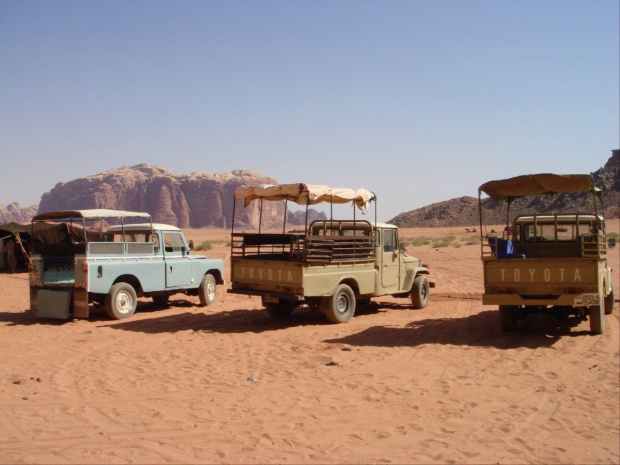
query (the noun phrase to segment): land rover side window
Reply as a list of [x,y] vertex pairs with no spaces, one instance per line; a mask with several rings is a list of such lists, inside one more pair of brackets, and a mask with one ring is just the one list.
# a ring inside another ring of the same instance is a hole
[[165,232],[164,235],[165,252],[182,252],[185,247],[182,237],[180,233],[169,233]]
[[384,230],[383,235],[384,233],[384,252],[392,252],[396,250],[396,232],[393,230]]

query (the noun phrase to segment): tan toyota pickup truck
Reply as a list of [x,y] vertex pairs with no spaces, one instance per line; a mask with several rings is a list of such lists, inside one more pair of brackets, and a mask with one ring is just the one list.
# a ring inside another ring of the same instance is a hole
[[[575,316],[589,319],[591,332],[596,335],[605,332],[605,314],[612,314],[614,297],[610,266],[607,262],[607,249],[615,245],[615,240],[606,238],[604,216],[598,211],[597,200],[603,210],[602,196],[600,190],[594,187],[592,178],[588,175],[569,175],[537,174],[484,183],[479,189],[479,201],[483,192],[495,200],[508,202],[507,225],[502,234],[491,234],[481,239],[484,280],[484,293],[482,299],[484,305],[498,305],[502,330],[509,331],[517,329],[519,322],[528,319],[528,315],[540,313],[551,313],[560,318]],[[581,191],[590,192],[593,198],[594,210],[584,213],[525,214],[517,216],[510,223],[510,204],[517,198],[533,195],[556,194]],[[480,205],[481,231],[483,235],[483,209]]]
[[[298,305],[305,303],[323,312],[332,323],[343,323],[349,321],[355,312],[357,302],[367,302],[373,297],[389,295],[411,299],[414,308],[426,307],[433,284],[428,267],[418,259],[403,253],[399,246],[398,229],[393,225],[357,219],[345,220],[317,220],[308,225],[307,218],[303,232],[286,232],[285,222],[281,232],[272,232],[242,233],[232,231],[231,250],[231,293],[260,296],[264,307],[273,318],[287,317]],[[369,202],[375,201],[375,195],[368,190],[332,189],[326,186],[299,184],[262,186],[240,186],[235,193],[235,210],[237,200],[244,200],[246,207],[252,201],[292,201],[306,206],[306,219],[308,206],[322,202],[335,203],[354,203],[360,208],[367,209]]]

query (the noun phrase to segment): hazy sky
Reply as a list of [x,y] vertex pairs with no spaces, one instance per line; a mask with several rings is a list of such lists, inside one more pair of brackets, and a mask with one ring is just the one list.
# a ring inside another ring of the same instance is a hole
[[384,0],[184,1],[0,1],[0,205],[15,201],[29,207],[60,180],[67,181],[121,166],[145,163],[163,166],[179,174],[225,172],[245,167],[281,181],[370,189],[377,193],[379,220],[387,220],[401,212],[463,195],[477,196],[477,186],[488,180],[535,172],[588,173],[600,167],[620,144],[619,93],[619,4],[618,0],[552,1]]

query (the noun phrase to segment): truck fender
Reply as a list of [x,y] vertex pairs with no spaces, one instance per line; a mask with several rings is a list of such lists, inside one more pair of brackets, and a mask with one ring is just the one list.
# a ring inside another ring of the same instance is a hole
[[357,281],[354,277],[350,276],[345,276],[330,290],[329,294],[330,296],[334,295],[335,292],[337,287],[342,284],[346,284],[347,285],[352,289],[356,296],[360,295],[359,294],[359,286]]
[[211,274],[215,279],[217,284],[225,284],[222,274],[221,270],[215,268],[207,271],[205,274]]
[[[420,275],[425,275],[430,278],[430,271],[425,267],[417,267],[409,269],[408,268],[403,285],[403,291],[410,292],[412,289],[413,283],[416,277]],[[434,283],[429,283],[430,287],[434,287]]]
[[141,296],[143,292],[142,286],[140,281],[135,275],[126,274],[117,277],[114,281],[112,285],[113,285],[119,282],[124,282],[130,284],[134,289],[137,295]]

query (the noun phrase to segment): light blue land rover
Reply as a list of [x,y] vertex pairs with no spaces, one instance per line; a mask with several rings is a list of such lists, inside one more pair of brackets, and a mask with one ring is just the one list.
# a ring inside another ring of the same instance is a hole
[[52,212],[35,216],[32,221],[32,235],[30,276],[30,309],[39,317],[66,319],[89,317],[89,305],[93,303],[104,306],[111,319],[129,318],[136,310],[138,297],[150,297],[158,303],[165,303],[171,295],[179,293],[198,296],[202,307],[215,302],[217,291],[216,284],[223,284],[223,261],[193,254],[181,230],[175,226],[153,223],[148,213],[96,209]]

